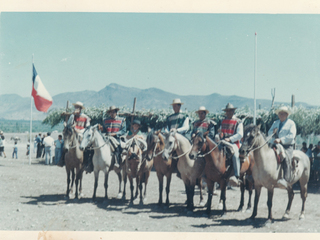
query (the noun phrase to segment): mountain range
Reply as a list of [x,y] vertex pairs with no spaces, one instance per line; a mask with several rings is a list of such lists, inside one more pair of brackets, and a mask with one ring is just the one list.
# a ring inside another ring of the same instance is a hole
[[[141,89],[123,86],[113,83],[111,83],[99,91],[89,91],[69,92],[58,94],[52,97],[53,99],[53,104],[50,109],[65,107],[68,100],[72,103],[78,101],[83,102],[85,106],[90,107],[94,106],[98,107],[102,105],[107,106],[115,105],[120,107],[125,105],[128,107],[132,108],[133,104],[133,98],[137,98],[136,110],[147,109],[162,109],[171,108],[170,104],[174,98],[180,98],[184,104],[182,108],[184,111],[186,107],[190,111],[197,110],[200,106],[204,106],[211,112],[221,111],[226,105],[229,102],[238,107],[248,106],[253,110],[253,99],[236,96],[225,96],[215,93],[203,96],[195,95],[191,95],[183,96],[168,92],[155,88]],[[22,97],[16,94],[2,94],[0,97],[0,118],[4,119],[19,120],[30,120],[30,97]],[[42,120],[46,117],[47,113],[38,112],[35,108],[33,103],[32,115],[34,120]],[[265,108],[269,109],[271,105],[271,100],[256,99],[257,107],[261,104],[261,108]],[[307,107],[314,107],[303,102],[299,102],[295,104]],[[275,104],[280,104],[284,102],[275,102]]]

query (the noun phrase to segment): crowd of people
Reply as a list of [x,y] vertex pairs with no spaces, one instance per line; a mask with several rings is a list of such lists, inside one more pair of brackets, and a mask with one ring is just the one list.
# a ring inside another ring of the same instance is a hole
[[301,151],[303,151],[309,157],[311,166],[310,171],[310,180],[320,180],[320,140],[317,145],[314,148],[313,144],[309,144],[309,147],[307,147],[307,143],[305,142],[302,143],[302,146]]

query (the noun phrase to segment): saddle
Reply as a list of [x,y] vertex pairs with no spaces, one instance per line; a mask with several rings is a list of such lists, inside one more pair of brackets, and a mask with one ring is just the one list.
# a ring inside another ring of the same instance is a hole
[[[278,164],[281,164],[284,159],[287,158],[288,158],[287,152],[286,151],[281,144],[273,144],[272,147],[273,151],[274,150]],[[291,164],[292,170],[292,174],[295,174],[295,172],[298,166],[300,159],[298,156],[293,155],[293,157],[289,163]]]

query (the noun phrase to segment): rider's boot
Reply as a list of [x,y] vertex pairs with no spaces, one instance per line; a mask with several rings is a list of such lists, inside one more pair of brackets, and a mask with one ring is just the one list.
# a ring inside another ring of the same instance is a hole
[[61,157],[58,163],[57,162],[57,166],[62,167],[65,165],[65,155],[66,151],[67,150],[63,149]]
[[114,167],[115,167],[119,168],[121,165],[122,161],[121,161],[122,159],[121,154],[121,150],[119,145],[118,147],[115,151],[115,160]]
[[283,178],[278,180],[277,183],[279,187],[279,188],[286,189],[287,189],[289,185],[288,182],[289,180],[290,182],[291,174],[288,162],[286,157],[282,162],[283,174],[284,177]]

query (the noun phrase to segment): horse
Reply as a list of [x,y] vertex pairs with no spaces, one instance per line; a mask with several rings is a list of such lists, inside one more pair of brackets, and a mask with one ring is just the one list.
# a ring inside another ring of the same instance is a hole
[[[139,146],[139,140],[135,139],[137,138],[133,138],[127,142],[126,147],[127,151],[127,155],[125,160],[124,183],[124,187],[123,198],[125,198],[125,191],[126,187],[127,177],[129,178],[131,194],[130,202],[129,205],[133,205],[133,201],[138,195],[138,187],[140,191],[140,199],[139,204],[142,205],[144,204],[143,200],[146,200],[146,190],[148,181],[151,171],[153,164],[153,160],[148,161],[144,156],[143,152]],[[136,178],[136,189],[135,196],[133,196],[134,187],[133,184],[133,178]],[[142,184],[145,183],[144,194],[142,191]]]
[[[277,182],[282,176],[281,164],[277,160],[274,150],[268,146],[268,142],[264,135],[260,130],[260,125],[256,126],[251,124],[245,127],[243,144],[240,150],[240,155],[248,154],[251,150],[253,153],[255,163],[253,167],[253,176],[255,187],[255,196],[253,213],[249,219],[254,220],[257,214],[257,209],[262,186],[268,189],[268,199],[267,203],[268,209],[268,219],[266,223],[272,223],[272,200],[275,187],[278,187]],[[310,162],[306,154],[301,151],[295,150],[294,149],[293,154],[294,171],[292,179],[289,183],[287,188],[288,196],[288,204],[283,218],[285,219],[289,218],[290,209],[294,195],[292,185],[299,180],[300,184],[302,203],[302,207],[299,219],[304,219],[305,215],[305,203],[307,196],[307,186],[309,178]]]
[[185,186],[187,198],[187,208],[188,214],[193,212],[194,207],[194,203],[193,199],[194,195],[194,189],[198,180],[200,184],[200,206],[204,206],[205,202],[203,201],[202,188],[202,182],[201,177],[204,171],[205,166],[205,162],[201,160],[196,160],[198,161],[193,160],[189,157],[189,153],[191,149],[191,145],[188,139],[175,131],[172,131],[168,133],[164,133],[165,137],[165,147],[162,154],[162,158],[165,160],[168,160],[170,155],[174,152],[179,156],[172,156],[172,158],[178,159],[177,167],[181,175],[181,179],[183,180]]
[[[193,136],[192,141],[192,149],[189,155],[190,159],[197,159],[204,158],[206,163],[205,172],[207,179],[208,195],[206,215],[210,216],[213,191],[214,183],[218,182],[221,190],[219,204],[222,209],[223,214],[227,212],[226,205],[226,191],[227,181],[230,175],[232,170],[227,167],[226,160],[226,155],[224,152],[223,148],[219,148],[219,143],[216,143],[208,137],[209,136],[204,137],[202,132],[198,132]],[[246,172],[249,171],[252,166],[251,158],[247,158],[244,162],[241,167],[240,176],[243,182],[243,177]],[[244,203],[244,186],[242,183],[240,187],[241,191],[241,198],[239,207],[237,211],[242,211]],[[250,208],[251,204],[252,184],[249,184],[249,199],[248,208]]]
[[96,197],[96,192],[98,185],[99,172],[102,171],[104,172],[105,178],[104,184],[105,192],[104,202],[106,203],[108,200],[108,196],[107,192],[108,186],[108,177],[110,171],[114,170],[118,176],[119,182],[119,188],[118,192],[117,199],[121,199],[122,195],[121,186],[122,179],[121,172],[121,168],[117,168],[113,166],[115,160],[112,153],[110,144],[109,140],[105,141],[103,137],[98,129],[98,124],[87,127],[83,134],[83,138],[80,145],[80,149],[83,150],[88,146],[91,146],[94,151],[93,160],[92,158],[94,169],[94,190],[92,200],[95,201]]
[[162,155],[161,155],[163,151],[165,146],[164,137],[160,132],[160,130],[159,130],[155,132],[153,131],[149,132],[147,136],[147,151],[146,156],[147,160],[149,160],[153,159],[154,168],[155,168],[157,175],[159,183],[159,196],[158,205],[161,206],[163,202],[162,197],[163,185],[164,177],[165,175],[167,179],[166,186],[166,200],[165,205],[169,207],[169,198],[170,186],[172,174],[174,171],[176,167],[175,161],[172,161],[172,158],[170,158],[166,161],[163,160]]
[[[69,199],[69,195],[70,191],[72,192],[75,176],[75,169],[76,171],[76,179],[75,184],[76,188],[75,195],[75,199],[78,199],[80,195],[81,197],[82,187],[83,165],[83,151],[79,147],[78,135],[74,129],[74,125],[68,124],[64,122],[63,136],[64,144],[65,164],[67,175],[67,185],[66,198]],[[70,171],[72,173],[71,188],[70,185]],[[79,186],[79,193],[78,190],[78,184]]]

